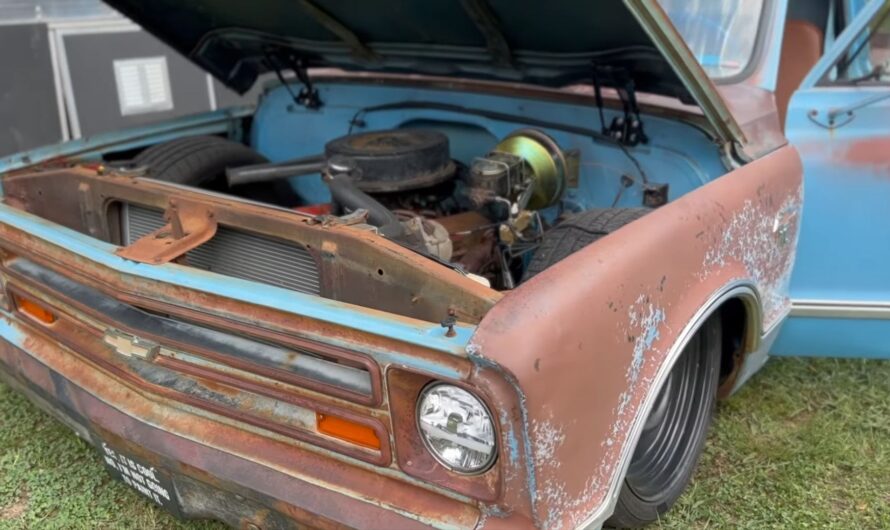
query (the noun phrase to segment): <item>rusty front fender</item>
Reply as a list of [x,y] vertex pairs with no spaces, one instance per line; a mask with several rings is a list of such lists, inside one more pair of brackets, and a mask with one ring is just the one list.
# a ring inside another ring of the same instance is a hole
[[610,513],[647,411],[681,349],[706,317],[730,297],[744,301],[756,339],[783,320],[789,305],[787,290],[794,257],[802,195],[800,158],[794,149],[786,146],[683,197],[583,249],[511,292],[486,315],[470,343],[470,355],[500,368],[519,388],[529,465],[526,482],[512,487],[526,489],[538,528],[570,528],[600,524]]

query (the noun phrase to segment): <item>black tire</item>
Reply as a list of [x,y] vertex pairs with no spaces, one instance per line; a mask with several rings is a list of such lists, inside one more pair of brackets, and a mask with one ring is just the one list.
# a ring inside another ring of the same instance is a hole
[[690,481],[704,446],[715,408],[721,356],[721,323],[719,318],[711,318],[699,330],[681,354],[665,382],[647,419],[622,485],[615,511],[605,526],[620,528],[639,528],[656,521],[676,502]]
[[629,223],[644,216],[653,210],[646,208],[610,208],[606,209],[593,209],[569,216],[559,224],[545,234],[541,245],[533,257],[524,275],[524,281],[532,277],[565,258],[608,234]]
[[239,143],[213,136],[199,136],[182,138],[149,147],[137,155],[133,161],[135,166],[143,166],[147,168],[147,176],[158,180],[192,186],[222,185],[226,168],[267,162],[268,160],[257,152]]
[[[701,454],[715,407],[720,368],[722,332],[720,318],[711,318],[699,330],[681,354],[665,382],[647,419],[620,490],[617,506],[606,526],[624,528],[638,528],[655,521],[671,507],[686,488]],[[530,263],[525,275],[526,280],[593,242],[652,211],[646,208],[618,209],[593,209],[571,216],[545,234],[543,242]]]
[[196,136],[177,139],[149,147],[137,155],[133,160],[134,166],[147,168],[146,176],[162,181],[224,192],[228,192],[255,200],[283,206],[292,206],[300,203],[299,198],[285,180],[236,187],[233,191],[228,189],[225,178],[225,168],[264,163],[269,161],[263,155],[242,144],[214,136]]

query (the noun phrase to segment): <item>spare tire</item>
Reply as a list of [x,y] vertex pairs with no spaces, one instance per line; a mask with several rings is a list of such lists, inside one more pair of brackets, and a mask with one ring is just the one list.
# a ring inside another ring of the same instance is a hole
[[[181,138],[149,147],[137,155],[133,160],[133,164],[138,167],[145,167],[147,177],[167,182],[225,192],[229,192],[225,177],[225,168],[265,163],[269,160],[256,151],[242,144],[214,136],[198,136]],[[299,198],[285,179],[276,182],[255,184],[237,187],[235,194],[255,200],[283,206],[293,206],[300,203]]]
[[268,162],[265,157],[242,144],[214,136],[198,136],[181,138],[149,147],[136,156],[133,161],[136,166],[143,166],[147,168],[147,176],[159,180],[193,186],[205,186],[222,180],[226,168]]
[[576,214],[572,214],[545,234],[541,245],[534,255],[524,275],[523,280],[527,280],[558,262],[623,226],[650,213],[653,209],[645,208],[606,208],[589,210]]

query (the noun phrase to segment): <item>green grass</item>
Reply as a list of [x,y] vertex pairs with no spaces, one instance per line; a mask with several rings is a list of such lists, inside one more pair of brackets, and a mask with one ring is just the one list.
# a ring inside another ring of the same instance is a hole
[[[890,528],[890,362],[880,362],[788,359],[774,360],[739,394],[720,406],[705,455],[690,488],[658,528]],[[9,389],[0,384],[0,529],[41,528],[137,528],[141,529],[220,528],[212,523],[179,523],[106,474],[96,453],[83,441]]]
[[692,484],[661,526],[665,528],[806,528],[871,529],[890,528],[890,362],[785,359],[771,361],[761,373],[735,396],[719,407],[706,450]]

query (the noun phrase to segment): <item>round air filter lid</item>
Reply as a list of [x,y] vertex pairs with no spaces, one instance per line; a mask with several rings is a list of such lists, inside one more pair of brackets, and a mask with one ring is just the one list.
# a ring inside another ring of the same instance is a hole
[[367,192],[396,192],[427,187],[446,181],[453,175],[455,167],[450,155],[448,136],[437,131],[424,129],[393,129],[348,135],[331,141],[325,145],[325,156],[328,160],[341,157],[351,160],[356,170],[354,177],[357,188]]

